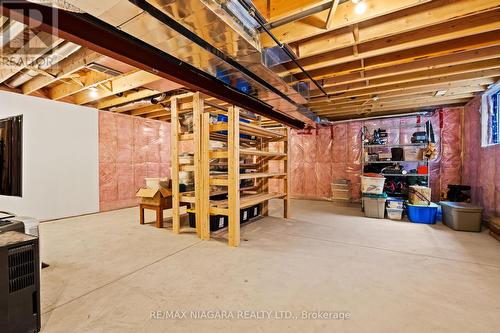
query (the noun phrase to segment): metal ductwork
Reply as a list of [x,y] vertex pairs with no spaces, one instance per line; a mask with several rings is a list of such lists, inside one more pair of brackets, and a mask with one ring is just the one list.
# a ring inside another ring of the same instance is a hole
[[[51,51],[47,54],[39,58],[36,62],[36,69],[43,70],[47,70],[75,52],[82,47],[70,42],[66,42],[59,47]],[[30,69],[26,71],[16,75],[15,77],[6,83],[6,85],[11,87],[16,88],[27,82],[40,74],[37,70],[33,69]]]
[[149,1],[131,0],[112,0],[104,2],[95,0],[66,0],[66,2],[95,17],[207,73],[242,92],[255,97],[272,106],[274,110],[310,123],[310,114],[304,106],[308,101],[296,90],[290,86],[273,71],[264,64],[260,48],[259,25],[243,7],[235,0],[153,0]]

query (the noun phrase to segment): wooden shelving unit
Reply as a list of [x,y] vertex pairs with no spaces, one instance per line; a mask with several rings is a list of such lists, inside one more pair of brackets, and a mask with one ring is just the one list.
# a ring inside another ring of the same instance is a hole
[[[283,128],[272,130],[261,127],[262,121],[261,117],[249,118],[240,108],[219,103],[212,98],[204,99],[202,94],[194,93],[171,98],[172,146],[172,171],[174,232],[180,232],[180,205],[190,205],[189,212],[195,213],[196,231],[201,239],[210,240],[210,215],[223,215],[228,217],[228,245],[237,247],[240,243],[240,210],[261,204],[261,215],[268,215],[268,201],[272,199],[284,199],[284,217],[288,218],[289,206],[289,191],[288,129]],[[179,145],[184,141],[192,141],[195,162],[191,165],[179,165]],[[179,193],[179,171],[194,172],[195,186],[194,191]],[[193,117],[193,132],[180,132],[179,114],[191,112]],[[269,193],[269,179],[280,179],[284,180],[283,193]],[[283,163],[280,172],[269,172],[269,161],[280,161],[275,163]],[[283,151],[277,152],[269,150],[270,142],[282,142]],[[227,199],[219,200],[211,200],[214,196],[227,195]],[[246,180],[253,183],[242,187],[241,182]],[[218,142],[218,148],[211,148],[211,142]],[[217,118],[218,114],[225,116],[224,121]],[[213,169],[224,170],[224,173]]]

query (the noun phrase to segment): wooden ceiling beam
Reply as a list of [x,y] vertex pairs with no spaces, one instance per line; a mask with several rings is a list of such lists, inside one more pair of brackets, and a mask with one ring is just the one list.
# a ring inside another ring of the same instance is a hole
[[[32,34],[31,38],[25,45],[12,55],[8,55],[7,58],[0,67],[0,84],[8,80],[25,68],[29,66],[39,58],[63,42],[64,40],[53,36],[53,35],[44,32],[40,32],[37,34]],[[7,60],[9,64],[6,64]]]
[[46,71],[49,72],[56,72],[53,76],[40,75],[23,84],[22,89],[23,94],[31,94],[34,92],[60,80],[67,77],[84,68],[90,64],[100,59],[103,56],[93,51],[82,48],[59,63]]
[[154,105],[148,106],[134,110],[130,111],[129,114],[135,116],[140,116],[165,109],[165,107],[160,104],[156,104]]
[[414,96],[401,97],[394,99],[371,101],[367,103],[360,105],[354,105],[338,106],[323,110],[315,112],[318,116],[322,117],[326,115],[338,113],[342,113],[361,110],[379,108],[385,108],[403,106],[411,104],[416,104],[428,102],[443,101],[457,99],[463,99],[468,98],[470,99],[474,97],[474,93],[463,93],[463,94],[439,96],[435,96],[431,94],[413,95]]
[[268,21],[268,22],[272,22],[293,16],[304,11],[308,10],[320,5],[330,2],[331,0],[263,0],[253,0],[254,4],[259,11]]
[[[322,82],[323,87],[325,88],[341,84],[345,84],[374,79],[401,74],[415,72],[428,69],[436,69],[448,66],[464,64],[485,60],[498,58],[500,51],[500,45],[490,47],[451,54],[438,57],[421,59],[410,62],[392,66],[380,67],[363,71],[357,71],[324,79]],[[315,90],[311,90],[311,95],[316,95]]]
[[[330,27],[330,31],[336,29],[391,13],[422,4],[431,0],[386,0],[382,1],[372,0],[367,0],[368,9],[362,14],[356,14],[354,10],[355,5],[350,1],[340,4],[332,17],[333,23]],[[299,40],[308,38],[326,32],[325,23],[327,20],[330,9],[327,9],[318,13],[297,21],[272,29],[273,34],[282,42],[289,43]],[[262,45],[266,48],[275,44],[268,35],[262,33],[261,37]],[[283,0],[292,3],[295,1]]]
[[[378,99],[380,101],[394,101],[407,99],[420,96],[434,96],[437,90],[444,90],[446,96],[461,95],[461,94],[476,93],[486,90],[486,85],[472,85],[470,86],[465,86],[447,89],[435,89],[428,91],[403,91],[397,94],[392,94],[380,95]],[[356,106],[354,105],[360,106],[373,101],[373,98],[366,96],[354,99],[347,99],[330,102],[321,103],[310,107],[310,110],[315,113],[319,113],[322,111],[328,111],[335,107]]]
[[312,100],[309,104],[310,105],[317,102],[329,101],[347,98],[351,98],[368,95],[371,96],[393,91],[400,91],[408,89],[423,87],[427,89],[433,89],[437,86],[442,87],[454,87],[462,85],[456,82],[468,82],[468,84],[491,84],[496,82],[496,78],[500,76],[500,70],[496,69],[483,71],[463,74],[444,76],[439,78],[427,79],[403,83],[393,84],[381,87],[368,87],[363,89],[341,93],[337,95],[332,96],[328,99],[325,97],[319,97]]
[[49,98],[53,100],[59,100],[66,97],[76,94],[96,85],[105,83],[111,80],[113,78],[106,74],[99,72],[90,70],[82,76],[71,81],[61,83],[54,87],[48,90],[48,94]]
[[[453,91],[449,94],[453,94],[456,90],[457,93],[464,92],[471,92],[467,89],[481,89],[485,90],[487,86],[496,82],[495,78],[487,78],[483,79],[477,79],[445,83],[438,85],[433,85],[418,87],[405,87],[400,89],[387,92],[382,92],[378,94],[379,98],[386,98],[409,95],[430,92],[435,92],[439,90]],[[338,103],[346,103],[351,102],[355,103],[360,100],[364,101],[372,98],[372,94],[366,94],[364,95],[336,99],[329,101],[318,101],[309,103],[308,105],[311,109],[326,108],[330,105]]]
[[442,102],[435,104],[423,103],[422,105],[404,106],[400,108],[396,109],[391,109],[391,108],[383,110],[378,109],[369,111],[363,111],[352,113],[341,114],[333,116],[327,116],[327,120],[333,121],[337,121],[358,119],[362,119],[367,117],[390,116],[396,116],[410,113],[426,111],[432,111],[439,107],[460,107],[465,105],[468,101],[468,99],[464,99],[462,100],[455,100],[448,101],[443,104]]
[[363,113],[369,113],[383,111],[401,110],[409,108],[415,109],[418,108],[424,108],[434,106],[440,106],[448,104],[464,104],[468,102],[474,95],[464,95],[462,96],[456,96],[459,98],[452,98],[448,97],[440,98],[433,98],[410,101],[406,103],[389,104],[382,106],[376,106],[368,105],[364,107],[345,109],[338,109],[323,113],[320,117],[325,117],[329,118],[333,116],[349,115],[353,115]]
[[[378,78],[370,79],[368,87],[377,87],[392,84],[416,81],[426,79],[438,78],[444,76],[474,72],[476,72],[480,75],[480,71],[500,68],[500,58],[496,58],[465,64],[422,70],[410,73],[400,74]],[[332,94],[363,89],[367,87],[364,81],[359,80],[358,82],[348,83],[344,84],[332,85],[325,87],[325,91]],[[322,94],[316,90],[311,92],[311,97],[321,96]]]
[[[341,63],[334,65],[309,71],[309,75],[318,80],[350,73],[358,71],[363,69],[367,70],[409,63],[417,60],[434,58],[461,52],[496,46],[500,44],[500,30],[461,38],[449,41],[407,49],[382,55],[365,58],[363,68],[360,60],[355,60],[345,63]],[[303,74],[297,74],[295,79],[302,80],[307,79]]]
[[74,96],[75,104],[82,105],[97,101],[101,99],[131,90],[148,84],[160,80],[161,78],[149,72],[137,70],[117,77],[110,81],[106,82],[107,88],[99,87],[96,93],[96,96],[92,96],[86,91],[79,92]]
[[[494,0],[458,0],[454,1],[444,0],[437,0],[380,18],[359,23],[359,42],[361,43],[384,38],[425,28],[462,18],[498,9],[499,3]],[[353,45],[353,40],[349,33],[350,27],[346,28],[338,29],[326,33],[322,33],[304,40],[296,42],[290,45],[296,49],[301,58],[305,58],[327,52]]]
[[[430,46],[441,43],[440,50],[429,53],[435,55],[439,53],[444,54],[453,52],[459,50],[454,44],[455,40],[462,38],[474,39],[480,37],[481,33],[487,39],[481,43],[478,39],[475,44],[480,47],[495,45],[500,39],[500,8],[499,10],[468,18],[454,22],[449,22],[438,25],[385,38],[358,44],[355,41],[353,45],[345,48],[302,59],[300,61],[301,66],[306,70],[311,71],[344,63],[354,60],[360,57],[365,58],[375,57],[421,47]],[[283,70],[280,74],[285,75],[292,73],[300,73],[299,79],[303,79],[303,75],[294,63],[281,64],[287,70]],[[353,46],[357,47],[353,52]],[[443,46],[448,48],[444,50]]]

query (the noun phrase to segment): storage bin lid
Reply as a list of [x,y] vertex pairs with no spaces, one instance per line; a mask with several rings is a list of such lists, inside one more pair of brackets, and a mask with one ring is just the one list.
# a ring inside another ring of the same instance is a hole
[[461,202],[457,202],[443,201],[439,203],[443,206],[447,206],[452,208],[458,211],[467,212],[474,212],[481,213],[483,210],[483,208],[469,203]]
[[431,202],[429,205],[415,205],[408,203],[406,203],[407,205],[408,206],[420,208],[436,208],[439,206],[436,204]]

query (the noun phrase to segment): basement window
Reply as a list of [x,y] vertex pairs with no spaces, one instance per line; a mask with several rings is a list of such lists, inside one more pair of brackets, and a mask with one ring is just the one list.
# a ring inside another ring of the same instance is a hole
[[482,143],[482,147],[485,147],[493,145],[500,144],[500,127],[499,129],[500,121],[500,86],[495,86],[484,94],[482,98],[481,113],[482,131],[481,129]]

